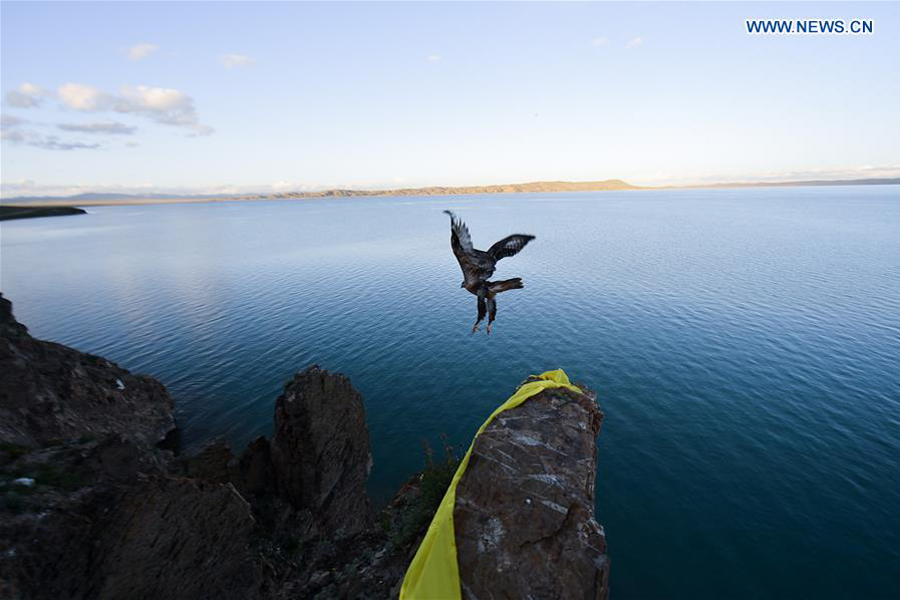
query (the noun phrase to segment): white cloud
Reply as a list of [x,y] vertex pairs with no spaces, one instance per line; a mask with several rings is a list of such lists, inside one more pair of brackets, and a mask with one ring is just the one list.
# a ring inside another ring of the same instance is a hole
[[669,172],[658,172],[637,178],[632,182],[641,185],[703,185],[727,183],[749,183],[811,181],[900,178],[900,165],[886,165],[878,166],[865,165],[854,167],[763,172],[750,174],[751,173],[736,172],[713,174],[695,174],[681,173],[677,175]]
[[[328,184],[314,185],[283,181],[261,184],[234,184],[183,186],[161,186],[151,183],[136,183],[129,185],[102,183],[76,184],[64,183],[37,183],[33,181],[21,179],[16,181],[3,181],[0,185],[0,193],[4,199],[20,196],[35,196],[48,197],[67,196],[91,192],[98,193],[149,194],[219,195],[219,196],[244,194],[253,195],[279,193],[289,190],[294,191],[321,191],[327,189],[341,188],[348,189],[353,186],[346,184]],[[371,185],[362,187],[373,189]],[[131,147],[133,144],[128,143],[124,145]]]
[[115,112],[130,113],[142,113],[147,115],[157,122],[172,125],[192,125],[197,123],[198,117],[191,98],[186,94],[176,89],[153,87],[140,85],[136,87],[124,86],[121,90],[120,96],[114,106]]
[[432,54],[427,57],[427,60],[432,63],[439,62],[442,60],[442,55],[438,54]]
[[33,189],[35,186],[35,182],[32,180],[24,178],[14,182],[3,183],[2,186],[4,190],[12,190],[23,191]]
[[29,108],[38,106],[43,100],[47,93],[39,86],[27,82],[20,85],[18,89],[8,92],[6,96],[7,103],[11,106],[19,108]]
[[74,132],[98,134],[127,135],[132,135],[137,131],[137,127],[127,125],[117,122],[98,122],[100,123],[72,124],[63,123],[56,125],[60,130]]
[[246,55],[240,54],[227,54],[220,57],[220,61],[222,65],[229,69],[237,67],[242,67],[251,65],[255,63],[254,59]]
[[137,191],[136,187],[125,188],[121,186],[105,184],[90,185],[66,184],[37,184],[34,180],[22,179],[17,181],[5,181],[0,184],[0,190],[4,199],[25,195],[35,197],[49,197],[68,196],[88,192],[117,192],[122,193],[126,190],[131,191]]
[[143,43],[132,46],[128,51],[129,58],[134,61],[142,60],[159,49],[157,45],[146,43]]
[[20,86],[19,91],[24,94],[32,96],[39,96],[44,94],[44,90],[39,86],[26,82]]
[[633,48],[642,44],[643,42],[642,38],[640,37],[636,37],[626,43],[626,48]]
[[90,85],[69,83],[59,87],[58,96],[62,103],[70,108],[85,112],[102,112],[106,111],[124,114],[135,114],[161,124],[189,128],[191,137],[210,135],[215,129],[201,123],[192,98],[183,92],[176,89],[147,86],[123,86],[117,94],[106,93]]
[[610,38],[603,36],[592,39],[591,44],[598,47],[606,46],[610,44]]
[[76,110],[87,111],[92,111],[101,110],[109,106],[110,102],[110,97],[92,86],[74,83],[67,83],[60,87],[58,91],[59,99],[67,106]]

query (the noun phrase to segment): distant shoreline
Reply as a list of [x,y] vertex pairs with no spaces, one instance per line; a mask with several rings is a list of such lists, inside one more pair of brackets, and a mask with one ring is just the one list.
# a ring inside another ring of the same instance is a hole
[[[314,192],[291,192],[272,194],[249,194],[228,196],[192,195],[162,195],[150,196],[103,194],[82,194],[64,197],[17,197],[0,200],[0,208],[26,207],[67,208],[74,206],[100,206],[251,201],[290,200],[367,197],[448,196],[461,195],[494,194],[584,192],[702,189],[730,189],[747,188],[870,185],[900,185],[900,178],[871,178],[869,179],[793,181],[783,182],[741,182],[672,186],[635,186],[618,179],[583,182],[549,181],[481,186],[407,188],[388,190],[368,190],[336,189]],[[32,216],[53,216],[49,215],[27,215]]]

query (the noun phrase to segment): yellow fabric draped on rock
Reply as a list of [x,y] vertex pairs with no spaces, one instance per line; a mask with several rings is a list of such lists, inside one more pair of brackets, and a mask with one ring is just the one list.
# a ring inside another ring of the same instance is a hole
[[419,548],[408,568],[403,581],[400,593],[400,600],[455,600],[461,597],[453,516],[457,485],[465,471],[476,439],[499,413],[519,405],[532,396],[548,388],[564,387],[581,394],[580,388],[571,384],[566,373],[561,369],[544,372],[535,380],[524,384],[510,398],[494,411],[479,429],[459,466]]

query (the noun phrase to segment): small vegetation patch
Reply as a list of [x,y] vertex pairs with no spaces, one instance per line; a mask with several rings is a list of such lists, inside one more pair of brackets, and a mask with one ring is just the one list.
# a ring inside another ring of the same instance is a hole
[[444,451],[444,458],[435,462],[432,450],[427,442],[423,442],[426,458],[426,465],[420,477],[420,495],[401,514],[397,523],[391,523],[389,519],[381,518],[381,526],[389,535],[389,546],[391,550],[404,547],[413,542],[418,535],[426,529],[440,504],[448,488],[459,465],[459,461],[452,447],[447,442],[446,436],[442,436]]

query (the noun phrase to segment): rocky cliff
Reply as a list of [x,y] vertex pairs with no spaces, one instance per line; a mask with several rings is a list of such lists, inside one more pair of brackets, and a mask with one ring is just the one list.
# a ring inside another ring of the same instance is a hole
[[134,375],[103,358],[83,353],[59,344],[37,340],[28,334],[27,328],[14,319],[10,301],[0,295],[0,419],[0,440],[7,443],[31,446],[82,436],[100,436],[118,434],[140,443],[153,445],[163,441],[175,428],[173,413],[174,404],[162,384],[150,377]]
[[475,441],[467,470],[458,484],[454,520],[461,585],[465,598],[607,598],[609,564],[604,530],[593,517],[596,466],[596,440],[603,417],[590,390],[582,395],[561,387],[543,391],[516,408],[499,414]]
[[[295,375],[276,401],[272,440],[260,437],[236,456],[224,442],[212,443],[195,456],[177,456],[167,441],[173,438],[172,402],[162,385],[149,377],[134,375],[108,361],[56,344],[35,340],[13,317],[9,301],[0,300],[0,598],[396,598],[403,574],[457,465],[452,457],[429,461],[426,469],[406,483],[386,507],[374,514],[364,487],[372,463],[363,400],[346,377],[312,366]],[[597,436],[602,415],[591,398],[548,390],[498,418],[476,442],[469,468],[459,486],[455,517],[463,591],[466,597],[606,598],[608,565],[603,529],[592,519]]]

